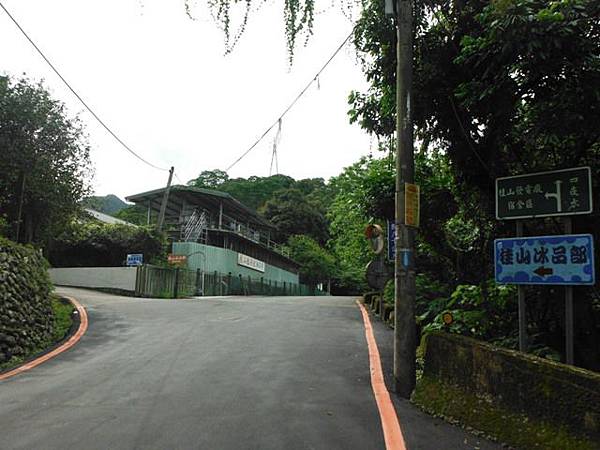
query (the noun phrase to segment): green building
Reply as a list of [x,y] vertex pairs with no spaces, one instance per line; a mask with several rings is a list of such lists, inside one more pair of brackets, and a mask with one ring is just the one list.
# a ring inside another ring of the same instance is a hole
[[[275,227],[259,216],[257,212],[247,207],[227,193],[214,190],[180,185],[171,186],[166,205],[164,227],[172,244],[172,254],[183,256],[188,269],[200,271],[207,274],[214,273],[234,277],[260,279],[261,283],[281,285],[299,285],[299,265],[289,257],[280,245],[270,239]],[[147,209],[148,224],[155,222],[158,217],[166,188],[162,188],[130,196],[125,199]]]

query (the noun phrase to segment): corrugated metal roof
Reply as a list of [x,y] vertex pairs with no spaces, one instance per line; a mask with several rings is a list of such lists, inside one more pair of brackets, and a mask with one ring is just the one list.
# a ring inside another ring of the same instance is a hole
[[[224,213],[235,218],[261,225],[270,229],[276,229],[273,225],[261,217],[257,212],[243,204],[228,193],[216,190],[180,185],[172,185],[170,194],[182,194],[194,199],[207,203],[218,210],[218,205],[223,203]],[[125,198],[126,200],[137,204],[146,204],[150,202],[153,209],[158,210],[164,194],[166,187],[132,195]],[[156,207],[153,206],[156,201]]]
[[132,226],[137,228],[137,225],[131,223],[114,217],[93,209],[89,208],[84,208],[86,212],[96,219],[104,223],[111,224],[119,224]]

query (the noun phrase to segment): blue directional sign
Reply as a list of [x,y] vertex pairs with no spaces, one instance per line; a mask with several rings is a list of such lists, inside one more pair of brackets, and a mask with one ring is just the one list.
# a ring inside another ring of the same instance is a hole
[[127,258],[126,265],[129,266],[141,266],[143,263],[143,254],[127,254]]
[[589,234],[580,235],[563,235],[500,239],[494,241],[495,256],[495,281],[500,284],[512,284],[533,285],[537,284],[560,285],[593,285],[595,281],[593,236]]
[[393,261],[395,258],[395,224],[391,221],[387,221],[387,233],[388,255],[388,260]]

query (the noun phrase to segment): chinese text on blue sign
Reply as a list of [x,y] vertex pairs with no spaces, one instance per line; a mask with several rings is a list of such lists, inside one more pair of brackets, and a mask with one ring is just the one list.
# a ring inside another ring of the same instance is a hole
[[129,266],[139,266],[143,264],[143,254],[127,254],[127,260],[126,265]]
[[537,173],[501,178],[496,179],[496,215],[498,219],[517,219],[548,216],[587,214],[592,211],[591,183],[590,167],[581,167],[570,169]]
[[495,240],[495,270],[496,282],[502,284],[525,284],[590,285],[595,283],[593,237],[587,233],[583,235],[564,235],[501,239]]
[[391,221],[387,221],[387,232],[388,254],[388,260],[393,261],[395,257],[395,224]]

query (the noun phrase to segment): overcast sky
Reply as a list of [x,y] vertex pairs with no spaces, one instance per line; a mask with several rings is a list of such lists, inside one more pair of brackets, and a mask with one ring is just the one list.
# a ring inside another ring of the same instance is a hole
[[[101,2],[74,0],[0,0],[73,87],[107,124],[133,149],[154,164],[163,167],[174,166],[180,180],[186,182],[204,170],[225,169],[256,141],[312,78],[351,31],[353,23],[335,6],[316,16],[314,34],[307,47],[299,47],[292,68],[288,65],[282,18],[283,0],[270,0],[251,16],[245,33],[232,54],[224,55],[224,36],[209,16],[201,0],[193,12],[199,20],[193,21],[186,17],[183,0],[105,0]],[[366,83],[358,65],[352,44],[348,44],[329,65],[318,81],[283,119],[281,139],[278,149],[280,173],[298,178],[333,176],[365,154],[375,145],[359,127],[348,123],[347,96],[352,89],[364,90]],[[0,9],[0,73],[17,76],[23,73],[35,80],[44,79],[54,97],[66,103],[73,113],[80,113],[90,136],[95,174],[93,185],[98,196],[113,193],[121,197],[160,187],[166,183],[167,173],[150,168],[126,152],[93,118],[64,86],[4,13]],[[228,173],[232,177],[265,176],[269,174],[274,131]],[[331,0],[323,0],[321,4],[330,6]]]

